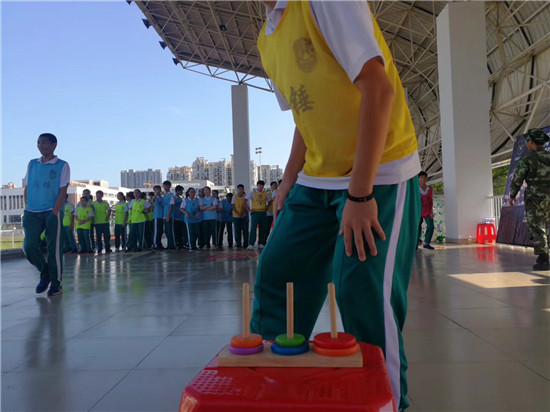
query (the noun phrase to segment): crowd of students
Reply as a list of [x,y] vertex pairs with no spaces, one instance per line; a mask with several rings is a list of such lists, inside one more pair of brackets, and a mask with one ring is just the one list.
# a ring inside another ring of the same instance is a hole
[[68,201],[68,194],[63,207],[63,223],[65,238],[64,252],[79,253],[112,253],[110,222],[114,213],[114,251],[137,252],[150,249],[155,250],[185,250],[193,251],[198,249],[223,248],[226,241],[228,247],[254,249],[258,230],[257,248],[261,249],[265,246],[273,221],[273,208],[278,182],[271,182],[269,192],[265,188],[265,181],[259,180],[256,188],[246,195],[243,184],[238,184],[236,194],[228,193],[224,200],[220,199],[218,191],[205,187],[197,191],[193,187],[184,192],[184,187],[178,184],[173,192],[171,182],[167,181],[153,187],[153,192],[145,193],[137,189],[127,193],[119,192],[117,196],[118,202],[112,207],[103,199],[104,193],[98,190],[94,201],[89,189],[85,189],[76,207]]

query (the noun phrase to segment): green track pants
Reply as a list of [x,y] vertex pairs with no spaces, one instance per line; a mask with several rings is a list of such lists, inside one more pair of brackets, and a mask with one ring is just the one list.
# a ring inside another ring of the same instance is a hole
[[[37,213],[25,211],[23,218],[23,224],[25,235],[23,248],[28,261],[32,264],[39,270],[41,279],[49,280],[53,286],[60,286],[62,279],[64,232],[62,224],[63,218],[63,212],[61,209],[56,217],[51,211]],[[40,237],[43,231],[45,233],[47,244],[47,261],[44,257],[40,248]]]
[[401,333],[405,321],[407,302],[407,291],[416,247],[420,201],[417,176],[403,183],[392,185],[374,186],[374,192],[378,207],[378,218],[388,240],[382,241],[375,235],[378,254],[373,257],[368,254],[365,262],[359,261],[356,250],[350,258],[345,255],[343,237],[338,234],[342,215],[346,200],[346,191],[323,190],[294,185],[276,222],[270,237],[260,257],[255,286],[255,298],[251,323],[251,330],[262,335],[264,339],[272,339],[286,331],[286,282],[294,282],[294,330],[309,339],[327,294],[327,283],[334,281],[336,288],[336,297],[345,331],[354,335],[359,340],[379,346],[384,352],[389,376],[397,405],[400,409],[408,406],[406,373],[407,365]]

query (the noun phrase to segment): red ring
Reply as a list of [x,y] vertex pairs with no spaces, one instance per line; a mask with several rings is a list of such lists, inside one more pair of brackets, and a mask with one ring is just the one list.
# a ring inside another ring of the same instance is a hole
[[347,333],[338,333],[338,338],[332,338],[330,331],[325,333],[317,334],[314,338],[313,342],[315,346],[322,348],[329,349],[341,349],[353,347],[357,344],[356,338],[352,335]]
[[314,345],[313,350],[317,353],[324,356],[329,356],[336,357],[347,356],[351,355],[355,353],[359,350],[359,346],[357,343],[354,347],[341,349],[329,349],[318,347]]

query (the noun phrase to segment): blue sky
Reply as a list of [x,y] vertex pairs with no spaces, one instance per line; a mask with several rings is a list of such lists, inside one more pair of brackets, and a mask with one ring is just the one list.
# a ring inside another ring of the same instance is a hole
[[[158,168],[166,174],[168,167],[188,165],[199,155],[213,161],[231,157],[232,149],[231,83],[187,71],[173,64],[171,52],[158,46],[160,38],[153,28],[147,30],[141,20],[143,16],[136,5],[121,0],[104,2],[22,2],[1,1],[2,173],[1,184],[13,182],[19,187],[29,159],[40,156],[35,145],[38,135],[43,132],[55,133],[59,141],[56,154],[70,163],[72,180],[93,178],[107,180],[112,187],[120,184],[120,170]],[[285,166],[291,144],[294,125],[290,112],[281,112],[272,93],[249,88],[251,148],[263,146],[262,163]],[[258,156],[252,152],[251,157],[258,162]]]

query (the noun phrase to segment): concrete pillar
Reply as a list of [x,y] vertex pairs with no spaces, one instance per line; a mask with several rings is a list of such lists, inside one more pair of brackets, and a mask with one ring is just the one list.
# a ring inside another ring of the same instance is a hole
[[233,186],[236,190],[237,184],[243,184],[247,193],[250,185],[250,153],[249,122],[248,99],[248,91],[246,85],[235,85],[231,87],[232,105],[233,133],[233,151],[234,155],[233,160]]
[[490,217],[490,198],[493,192],[490,150],[489,101],[486,42],[485,2],[461,2],[448,4],[437,18],[437,36],[440,103],[446,230],[448,239],[465,239],[469,236],[475,236],[476,226],[483,218]]

